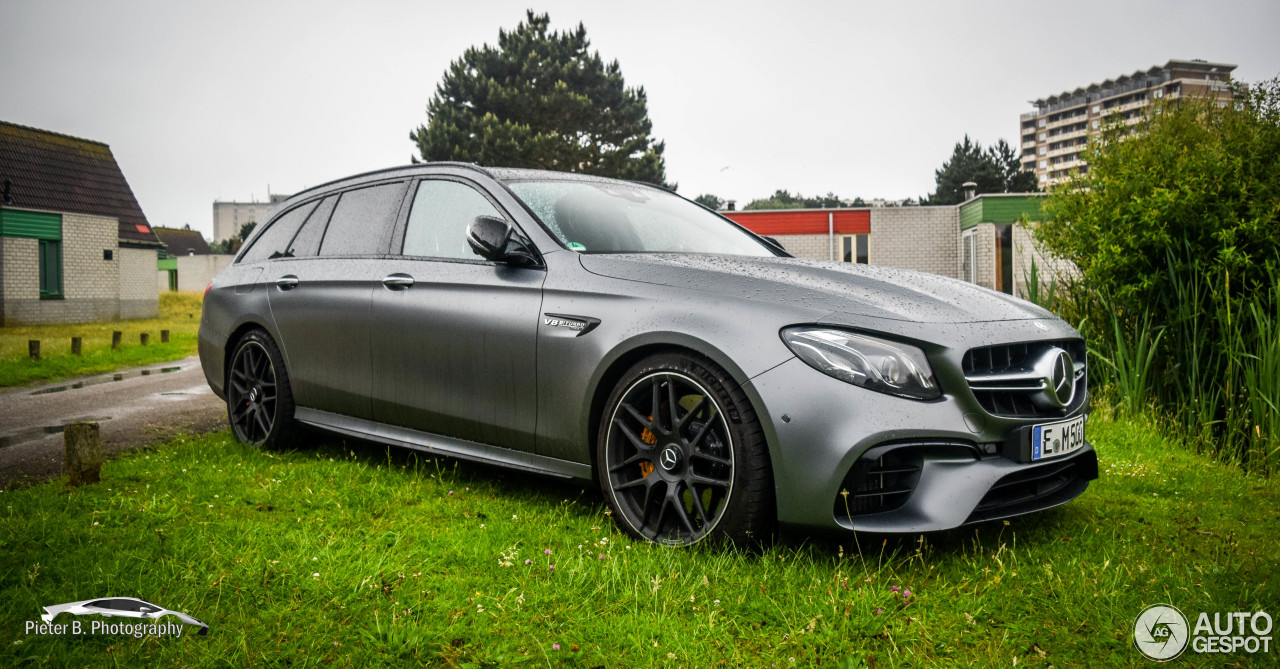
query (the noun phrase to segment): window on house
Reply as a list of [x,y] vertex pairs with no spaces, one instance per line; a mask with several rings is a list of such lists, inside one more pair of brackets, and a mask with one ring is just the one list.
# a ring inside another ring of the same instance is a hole
[[869,235],[865,234],[841,235],[841,262],[863,264],[869,264]]
[[972,283],[977,283],[976,239],[973,231],[966,232],[962,239],[962,279]]
[[56,298],[62,296],[62,275],[61,244],[60,240],[50,240],[40,239],[38,243],[39,294],[41,298]]
[[996,268],[995,276],[996,280],[996,290],[1009,294],[1013,294],[1014,282],[1013,234],[1012,225],[1008,224],[995,224],[996,240],[995,258]]

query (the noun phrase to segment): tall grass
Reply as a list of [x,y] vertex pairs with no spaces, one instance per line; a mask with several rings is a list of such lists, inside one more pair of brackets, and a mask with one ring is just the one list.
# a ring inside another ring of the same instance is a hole
[[[1110,309],[1110,337],[1101,348],[1096,346],[1089,348],[1093,358],[1106,365],[1108,372],[1103,378],[1110,380],[1120,403],[1119,408],[1130,413],[1140,413],[1148,406],[1153,388],[1152,375],[1159,346],[1164,334],[1164,328],[1152,327],[1150,313],[1146,312],[1131,326],[1126,326],[1123,316],[1118,310]],[[1099,300],[1104,307],[1111,303],[1104,297]]]
[[[1077,285],[1064,290],[1054,311],[1077,323],[1089,343],[1090,354],[1097,362],[1089,375],[1095,391],[1110,396],[1118,410],[1130,413],[1153,412],[1171,422],[1185,439],[1198,449],[1267,477],[1280,471],[1280,262],[1266,263],[1266,281],[1247,285],[1213,262],[1169,255],[1167,261],[1168,290],[1152,303],[1140,304]],[[1090,321],[1105,324],[1095,332],[1085,326]]]

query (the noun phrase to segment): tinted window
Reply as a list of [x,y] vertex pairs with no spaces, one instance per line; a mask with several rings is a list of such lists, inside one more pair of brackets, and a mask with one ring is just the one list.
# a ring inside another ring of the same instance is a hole
[[323,237],[319,255],[324,256],[372,255],[385,252],[393,224],[401,202],[405,184],[401,182],[347,191],[341,194]]
[[403,248],[403,255],[480,260],[466,241],[466,229],[478,215],[503,217],[486,197],[472,187],[453,181],[422,181],[417,189],[407,226]]
[[307,219],[290,244],[286,255],[293,257],[307,257],[317,255],[319,247],[331,214],[338,199],[338,196],[330,196],[322,201]]
[[245,263],[253,263],[284,255],[290,241],[315,206],[315,201],[295,208],[272,220],[260,235],[256,237],[251,246],[239,262]]

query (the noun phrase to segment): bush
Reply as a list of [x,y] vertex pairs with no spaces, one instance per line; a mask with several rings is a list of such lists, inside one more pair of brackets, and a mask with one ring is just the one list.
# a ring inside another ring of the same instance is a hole
[[1060,308],[1083,325],[1097,359],[1095,381],[1104,381],[1126,411],[1146,411],[1152,401],[1158,410],[1175,418],[1183,433],[1198,445],[1265,475],[1280,468],[1280,241],[1280,82],[1277,78],[1240,93],[1235,104],[1221,105],[1211,100],[1187,98],[1155,104],[1134,134],[1117,119],[1083,153],[1090,171],[1050,193],[1037,237],[1052,252],[1073,261],[1082,272],[1075,285],[1063,291],[1070,301]]

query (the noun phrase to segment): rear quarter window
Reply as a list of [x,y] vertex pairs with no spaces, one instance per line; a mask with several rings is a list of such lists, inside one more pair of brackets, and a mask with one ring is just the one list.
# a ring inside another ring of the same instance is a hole
[[260,262],[285,255],[289,243],[302,224],[315,207],[315,201],[294,208],[268,222],[262,233],[255,237],[249,249],[243,254],[238,262],[249,264]]
[[290,243],[286,254],[290,257],[309,257],[317,255],[321,241],[339,196],[326,197],[307,219]]

